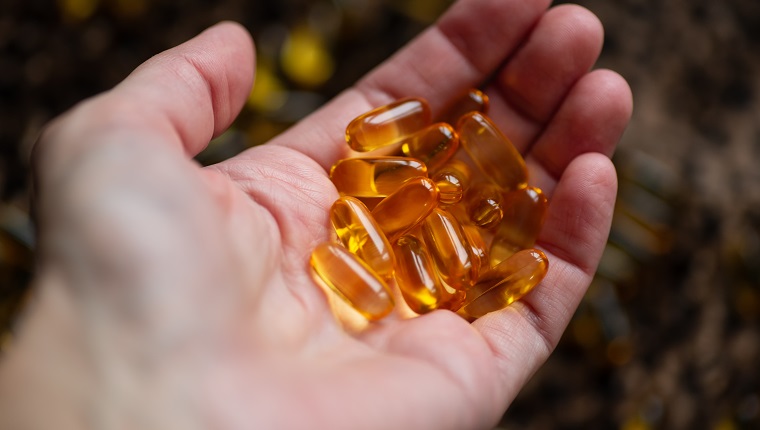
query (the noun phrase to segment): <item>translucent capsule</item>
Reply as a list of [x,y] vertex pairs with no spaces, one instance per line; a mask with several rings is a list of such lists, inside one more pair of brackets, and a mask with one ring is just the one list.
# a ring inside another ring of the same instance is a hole
[[436,171],[432,178],[435,182],[439,190],[439,202],[443,205],[453,205],[461,200],[465,190],[468,186],[471,174],[470,169],[464,162],[456,159],[451,159]]
[[472,112],[462,116],[457,125],[457,132],[460,138],[460,143],[470,157],[484,175],[505,191],[524,187],[527,182],[527,169],[523,158],[512,144],[485,115],[477,112]]
[[471,249],[460,224],[453,215],[446,211],[436,208],[425,220],[422,226],[422,235],[434,262],[435,266],[443,281],[451,287],[457,290],[465,290],[471,287],[477,276],[475,263],[471,254]]
[[358,197],[383,197],[387,196],[396,190],[407,180],[414,177],[427,176],[427,166],[419,160],[406,157],[385,156],[343,159],[334,164],[330,171],[330,177],[340,194]]
[[326,242],[317,246],[311,254],[310,265],[317,276],[333,291],[357,311],[370,320],[378,320],[390,313],[395,305],[387,284],[360,259],[341,246]]
[[503,212],[502,208],[503,202],[502,192],[498,187],[489,182],[485,182],[472,185],[466,192],[462,204],[464,207],[468,222],[483,228],[489,229],[499,224],[503,217]]
[[427,251],[421,242],[416,237],[409,235],[403,235],[394,245],[394,253],[396,257],[396,281],[406,302],[415,313],[424,314],[437,308],[441,300],[443,289]]
[[438,196],[438,191],[435,184],[431,179],[424,177],[416,177],[408,180],[396,191],[377,204],[371,213],[385,234],[389,241],[394,242],[404,233],[421,223],[437,206]]
[[380,227],[373,218],[365,205],[357,199],[349,196],[343,196],[334,202],[330,211],[330,219],[340,241],[346,249],[360,258],[380,276],[387,280],[392,279],[394,268],[394,258],[391,246]]
[[452,124],[456,124],[459,119],[460,118],[467,113],[475,111],[487,114],[489,106],[489,100],[487,95],[478,89],[470,89],[464,94],[457,98],[444,109],[444,113],[439,117],[440,121]]
[[401,147],[403,153],[407,156],[419,159],[426,164],[431,171],[436,170],[452,157],[457,150],[459,146],[458,138],[452,126],[446,123],[435,123],[416,133],[405,140]]
[[463,224],[462,227],[466,240],[470,246],[471,254],[475,266],[476,268],[474,272],[478,274],[490,268],[490,262],[488,256],[488,248],[479,227],[472,225]]
[[545,277],[548,269],[548,260],[544,253],[536,249],[529,249],[520,251],[482,275],[477,284],[467,291],[467,296],[462,306],[457,313],[469,320],[475,319],[494,311],[504,308],[525,295]]
[[519,250],[533,247],[544,222],[548,205],[548,200],[539,188],[531,187],[512,191],[504,194],[503,208],[504,214],[502,222],[496,227],[490,249],[490,257],[491,265],[495,265],[506,259]]
[[442,296],[440,303],[438,305],[437,309],[443,309],[452,311],[456,312],[461,307],[464,302],[466,298],[466,292],[463,290],[456,290],[445,285],[443,285]]
[[346,130],[346,137],[349,147],[356,151],[365,152],[397,143],[431,124],[431,112],[429,106],[425,100],[417,98],[405,98],[384,106],[379,107],[359,116],[350,122]]

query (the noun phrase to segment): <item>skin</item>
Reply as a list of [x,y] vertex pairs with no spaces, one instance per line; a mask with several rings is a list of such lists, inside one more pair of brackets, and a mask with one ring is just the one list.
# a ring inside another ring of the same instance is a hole
[[[0,428],[165,428],[486,429],[494,425],[522,387],[553,350],[591,280],[608,234],[616,192],[616,173],[609,159],[632,113],[631,91],[614,71],[591,70],[602,45],[602,25],[591,12],[570,4],[551,8],[546,0],[460,0],[431,28],[331,102],[278,137],[215,166],[201,168],[191,159],[234,120],[252,86],[255,56],[250,36],[237,24],[223,23],[143,64],[116,88],[81,103],[49,125],[35,148],[36,209],[40,247],[33,299],[21,322],[19,334],[0,362]],[[394,315],[358,333],[348,332],[336,322],[325,295],[310,276],[308,257],[315,245],[330,238],[328,208],[338,196],[325,171],[336,161],[349,155],[343,136],[345,125],[356,115],[409,94],[429,99],[434,112],[463,90],[486,81],[492,117],[526,157],[533,184],[543,188],[552,203],[538,245],[549,255],[550,269],[542,283],[520,301],[469,324],[448,310],[409,319]]]

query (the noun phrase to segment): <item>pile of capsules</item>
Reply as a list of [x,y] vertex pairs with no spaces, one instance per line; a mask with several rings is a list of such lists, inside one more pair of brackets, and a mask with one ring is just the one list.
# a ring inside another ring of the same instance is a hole
[[319,244],[311,254],[310,265],[319,279],[353,308],[369,320],[379,320],[394,309],[394,295],[389,286],[396,285],[412,312],[423,314],[436,309],[449,309],[470,321],[507,306],[527,293],[542,280],[548,270],[548,261],[544,253],[533,247],[544,220],[548,202],[540,189],[527,186],[527,170],[523,157],[487,116],[488,98],[482,91],[472,89],[456,100],[434,122],[428,102],[419,98],[405,98],[358,116],[347,126],[346,139],[351,150],[366,152],[385,149],[398,155],[367,156],[340,160],[330,169],[330,177],[341,196],[330,208],[330,219],[339,241]]

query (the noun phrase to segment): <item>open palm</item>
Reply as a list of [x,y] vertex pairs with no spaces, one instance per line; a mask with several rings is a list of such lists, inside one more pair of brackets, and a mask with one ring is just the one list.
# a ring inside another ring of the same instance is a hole
[[[460,0],[431,28],[351,88],[282,135],[215,166],[201,168],[190,159],[231,123],[247,96],[253,76],[253,51],[248,35],[236,24],[222,24],[146,62],[115,89],[85,102],[51,124],[35,150],[41,249],[36,302],[29,312],[17,344],[0,368],[0,413],[11,423],[41,424],[48,418],[79,427],[83,419],[98,427],[185,428],[473,429],[491,427],[534,371],[550,354],[590,282],[608,233],[616,191],[616,175],[609,158],[630,116],[631,94],[623,79],[611,71],[590,71],[601,49],[602,29],[594,15],[576,5],[547,9],[548,0]],[[349,155],[343,136],[346,124],[362,112],[404,96],[424,96],[435,111],[466,88],[485,84],[494,120],[524,155],[530,169],[530,184],[541,187],[550,199],[549,213],[538,244],[550,258],[549,274],[521,301],[470,324],[449,311],[437,311],[414,319],[386,318],[358,334],[345,332],[335,321],[325,296],[310,276],[307,260],[315,245],[330,238],[328,208],[338,195],[325,173],[334,162]],[[43,399],[60,405],[44,418],[19,414],[27,403]],[[12,390],[15,383],[38,389],[27,396]]]

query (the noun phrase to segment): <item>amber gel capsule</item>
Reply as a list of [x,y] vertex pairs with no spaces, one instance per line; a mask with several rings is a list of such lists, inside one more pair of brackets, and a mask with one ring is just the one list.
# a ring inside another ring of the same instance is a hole
[[467,291],[467,296],[464,303],[457,313],[469,320],[478,318],[486,314],[506,307],[526,294],[544,278],[548,269],[548,260],[545,254],[537,249],[529,249],[518,252],[483,275],[476,285]]
[[343,159],[334,164],[330,171],[330,178],[340,194],[358,197],[385,197],[398,189],[408,179],[420,176],[427,176],[427,167],[422,161],[407,157],[385,156],[357,158]]
[[431,112],[429,106],[425,100],[418,98],[405,98],[374,109],[359,116],[350,122],[346,130],[346,139],[350,148],[356,151],[365,152],[397,143],[431,124]]
[[413,311],[419,314],[424,314],[437,308],[441,300],[443,288],[439,281],[431,259],[423,244],[415,237],[411,235],[403,235],[393,246],[396,259],[396,281],[406,302]]
[[505,191],[524,187],[527,182],[527,169],[523,158],[507,137],[503,135],[493,123],[484,115],[478,112],[472,112],[465,115],[458,121],[457,128],[461,145],[479,169],[497,185]]
[[488,256],[487,246],[479,227],[472,225],[461,224],[467,241],[470,246],[471,254],[475,267],[475,273],[479,275],[490,268],[490,262]]
[[460,309],[465,300],[466,296],[466,291],[462,290],[455,290],[452,288],[444,286],[442,294],[442,299],[438,305],[437,309],[442,309],[449,310],[455,312]]
[[326,242],[317,246],[311,254],[310,265],[316,274],[327,286],[352,307],[369,320],[378,320],[391,312],[394,306],[394,302],[387,284],[362,261],[343,247]]
[[346,249],[360,258],[380,276],[385,279],[393,278],[394,260],[391,246],[384,234],[373,218],[365,205],[357,199],[349,196],[343,196],[334,202],[330,211],[331,222],[341,242]]
[[471,287],[477,276],[475,263],[471,254],[471,249],[461,225],[451,213],[440,209],[435,209],[425,220],[422,225],[422,235],[425,243],[433,259],[435,266],[443,281],[451,287],[457,290],[465,290]]
[[489,99],[487,95],[478,89],[471,89],[455,99],[444,109],[444,113],[440,115],[439,120],[450,124],[456,124],[459,118],[467,113],[475,111],[487,114],[489,106]]
[[494,227],[499,224],[503,217],[503,199],[501,189],[488,181],[483,183],[475,184],[466,191],[463,202],[468,221],[475,225],[487,229]]
[[451,159],[434,173],[432,178],[435,182],[439,190],[439,200],[441,205],[452,205],[457,203],[463,198],[464,190],[468,188],[471,172],[469,167],[461,160]]
[[376,221],[391,243],[395,241],[403,234],[421,223],[433,210],[437,206],[438,194],[436,186],[430,178],[418,177],[406,181],[398,190],[381,201],[371,212]]
[[490,250],[491,265],[495,265],[504,260],[519,250],[533,247],[544,222],[548,205],[548,200],[540,189],[535,187],[528,187],[513,191],[504,194],[503,208],[504,216],[502,220],[496,228]]
[[406,156],[419,159],[426,164],[431,171],[435,171],[454,155],[459,146],[458,138],[452,126],[446,123],[435,123],[416,133],[405,140],[401,147],[402,151]]

